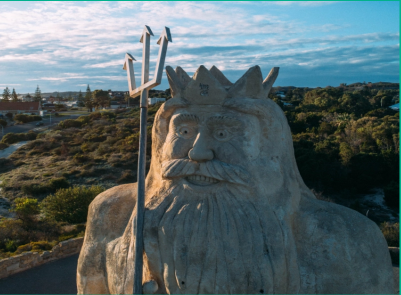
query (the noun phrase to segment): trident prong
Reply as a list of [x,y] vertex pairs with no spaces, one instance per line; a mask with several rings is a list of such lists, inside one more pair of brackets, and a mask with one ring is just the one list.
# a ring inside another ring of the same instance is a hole
[[135,259],[134,266],[134,277],[133,294],[142,294],[143,253],[144,204],[145,196],[145,172],[146,162],[147,120],[148,94],[149,90],[161,83],[164,64],[167,51],[168,41],[172,42],[171,36],[169,28],[165,27],[157,43],[160,47],[158,57],[154,78],[149,82],[149,64],[150,38],[153,34],[150,28],[145,25],[140,41],[143,45],[142,68],[141,86],[136,88],[133,63],[135,59],[127,52],[123,69],[127,71],[128,82],[130,97],[134,98],[141,94],[140,105],[140,135],[138,159],[137,194],[136,215],[132,222],[132,238],[135,238],[134,255]]
[[[168,27],[165,27],[157,42],[160,46],[157,63],[155,71],[155,75],[151,81],[144,79],[145,76],[149,77],[149,54],[150,44],[146,43],[150,41],[150,36],[154,36],[151,30],[148,26],[145,26],[140,41],[143,45],[142,70],[141,87],[136,88],[134,73],[134,69],[129,67],[127,68],[125,64],[123,68],[125,70],[127,69],[127,73],[129,88],[130,97],[134,98],[140,95],[142,90],[146,89],[148,90],[160,85],[164,66],[165,58],[167,51],[168,42],[172,42],[170,30]],[[126,55],[125,63],[128,63]],[[130,55],[132,60],[136,60]]]

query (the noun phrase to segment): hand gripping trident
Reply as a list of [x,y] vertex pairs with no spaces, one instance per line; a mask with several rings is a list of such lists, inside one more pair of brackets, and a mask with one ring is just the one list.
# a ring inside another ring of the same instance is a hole
[[134,98],[140,95],[140,136],[138,160],[137,192],[136,217],[133,221],[133,233],[136,237],[135,242],[135,258],[133,294],[142,294],[143,251],[143,237],[144,215],[145,183],[146,150],[147,130],[147,124],[148,91],[161,83],[165,58],[167,50],[168,42],[172,42],[171,36],[169,28],[165,27],[157,43],[160,45],[156,67],[156,71],[153,79],[149,82],[149,64],[150,38],[153,34],[149,26],[145,26],[140,41],[143,45],[142,66],[141,86],[136,88],[133,63],[134,58],[127,52],[123,69],[127,71],[128,82],[130,97]]

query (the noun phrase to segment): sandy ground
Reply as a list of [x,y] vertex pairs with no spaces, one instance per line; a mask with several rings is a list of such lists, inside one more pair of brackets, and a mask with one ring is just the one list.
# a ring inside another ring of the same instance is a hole
[[29,141],[22,141],[15,144],[11,145],[5,149],[0,151],[0,158],[7,158],[9,156],[20,147],[26,144]]

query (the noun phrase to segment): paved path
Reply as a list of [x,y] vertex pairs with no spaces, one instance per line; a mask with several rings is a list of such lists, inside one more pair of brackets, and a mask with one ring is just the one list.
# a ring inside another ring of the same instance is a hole
[[15,151],[19,148],[27,143],[29,141],[22,141],[11,145],[3,150],[0,150],[0,158],[6,158],[12,154]]
[[25,271],[0,280],[0,294],[77,294],[76,281],[76,273],[78,254],[72,256],[51,262]]

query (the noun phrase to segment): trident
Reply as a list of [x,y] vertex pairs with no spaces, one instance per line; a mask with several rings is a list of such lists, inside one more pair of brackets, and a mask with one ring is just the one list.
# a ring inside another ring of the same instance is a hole
[[133,63],[136,60],[128,53],[126,53],[124,65],[123,69],[127,71],[129,91],[130,97],[134,98],[140,95],[140,136],[138,160],[137,193],[137,202],[136,206],[137,210],[136,218],[133,219],[133,234],[136,233],[135,248],[134,283],[133,290],[133,294],[142,294],[143,251],[143,238],[144,216],[145,182],[146,148],[147,132],[147,120],[148,94],[149,90],[160,84],[161,82],[168,42],[172,42],[171,36],[169,28],[165,27],[160,37],[156,43],[160,45],[155,75],[151,81],[149,81],[149,64],[150,38],[153,34],[149,26],[145,25],[140,41],[143,45],[142,64],[141,86],[136,88]]

